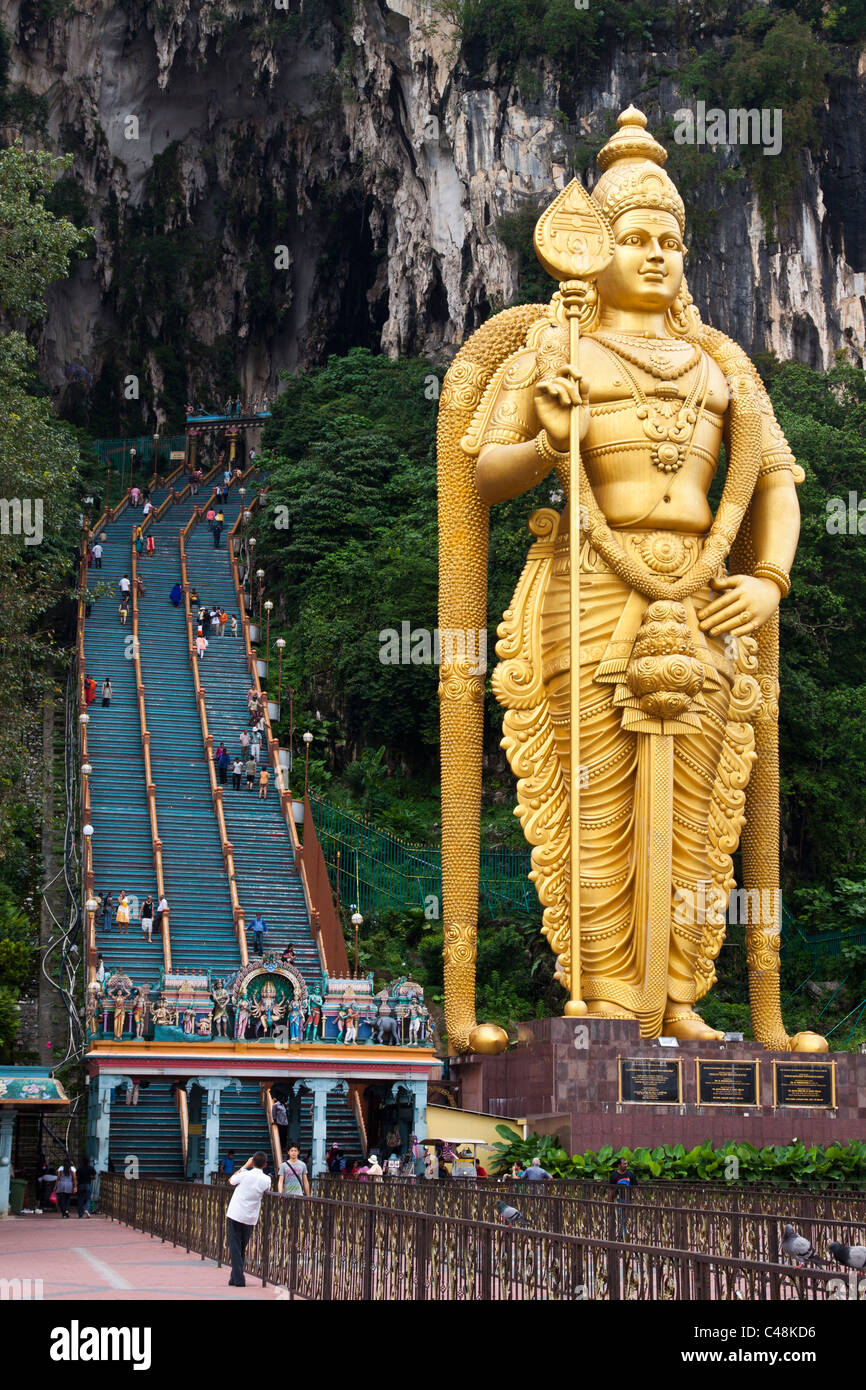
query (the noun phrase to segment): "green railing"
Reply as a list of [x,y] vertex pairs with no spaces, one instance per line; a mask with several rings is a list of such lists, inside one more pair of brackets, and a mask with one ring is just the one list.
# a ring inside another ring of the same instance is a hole
[[[311,796],[315,826],[326,862],[332,887],[337,891],[341,904],[356,903],[364,915],[378,915],[390,910],[423,909],[438,919],[441,911],[442,885],[441,848],[412,844],[335,805]],[[534,886],[529,880],[530,860],[528,850],[499,848],[481,850],[479,897],[494,914],[511,908],[537,913],[541,912]]]
[[[327,865],[331,885],[343,906],[355,902],[364,915],[378,915],[390,910],[429,909],[431,917],[438,917],[441,911],[442,875],[440,847],[409,843],[341,807],[311,795],[316,830]],[[530,853],[528,849],[481,849],[479,898],[493,914],[515,909],[539,914],[541,909],[530,877]],[[839,956],[844,945],[866,945],[866,930],[806,935],[789,909],[783,904],[782,949],[796,946],[816,956]]]
[[135,464],[136,470],[146,469],[152,473],[156,448],[161,465],[169,462],[171,452],[183,451],[185,447],[185,435],[171,436],[161,434],[155,442],[153,434],[135,437],[117,438],[99,438],[94,441],[97,454],[104,466],[114,469],[128,468],[130,464],[131,450],[135,449]]

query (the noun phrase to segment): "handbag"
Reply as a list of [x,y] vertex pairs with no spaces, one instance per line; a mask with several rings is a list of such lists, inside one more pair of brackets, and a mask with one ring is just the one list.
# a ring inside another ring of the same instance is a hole
[[56,1190],[52,1190],[49,1196],[49,1204],[56,1206],[57,1200]]

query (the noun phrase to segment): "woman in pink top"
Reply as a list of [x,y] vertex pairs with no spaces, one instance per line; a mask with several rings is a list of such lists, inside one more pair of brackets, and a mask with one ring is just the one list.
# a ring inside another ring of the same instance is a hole
[[133,486],[131,490],[131,502],[133,507],[138,507],[140,499],[140,490],[137,486]]

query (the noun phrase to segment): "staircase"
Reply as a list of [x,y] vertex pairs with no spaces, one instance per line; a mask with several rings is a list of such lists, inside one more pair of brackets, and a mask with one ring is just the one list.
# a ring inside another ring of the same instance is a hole
[[[122,890],[140,903],[149,891],[157,902],[150,823],[147,806],[134,662],[131,658],[132,614],[124,627],[119,623],[119,580],[131,572],[131,532],[142,512],[126,509],[115,522],[106,523],[102,568],[87,571],[88,591],[92,594],[100,580],[112,585],[112,595],[96,598],[85,624],[84,643],[86,670],[97,682],[97,696],[89,707],[88,754],[93,769],[90,779],[93,861],[96,893],[112,891],[115,906]],[[138,920],[131,921],[123,936],[115,923],[108,934],[101,930],[97,919],[96,944],[109,974],[122,967],[138,983],[157,982],[164,955],[157,934],[150,945],[143,941]],[[105,676],[111,679],[113,695],[110,707],[101,708],[101,688]],[[155,505],[166,497],[167,488],[152,492]]]
[[[295,868],[292,844],[281,811],[272,773],[267,799],[259,800],[257,785],[249,792],[244,779],[240,790],[233,790],[230,776],[222,799],[228,834],[233,847],[238,891],[246,924],[261,909],[269,926],[265,942],[267,951],[281,950],[290,943],[295,947],[295,965],[311,987],[320,980],[321,965],[309,920],[302,884]],[[224,510],[226,524],[219,550],[214,548],[212,535],[205,522],[193,528],[186,542],[188,577],[203,602],[218,605],[238,618],[239,637],[212,637],[198,671],[206,693],[205,706],[215,749],[222,740],[233,758],[240,755],[239,732],[248,725],[247,695],[251,681],[247,668],[241,627],[226,541],[239,512],[239,500],[233,496]],[[268,766],[265,746],[260,766]]]
[[[266,1114],[261,1102],[259,1082],[243,1082],[240,1096],[232,1086],[222,1090],[220,1104],[220,1163],[231,1148],[235,1151],[236,1170],[259,1148],[267,1154],[269,1163],[268,1171],[273,1177],[276,1188],[276,1176],[272,1173],[271,1146]],[[327,1099],[327,1146],[336,1141],[348,1163],[363,1157],[355,1118],[349,1097],[333,1092]],[[311,1095],[301,1092],[300,1127],[292,1124],[290,1108],[289,1143],[297,1142],[302,1159],[309,1165],[312,1149],[313,1100]]]
[[131,1155],[138,1159],[138,1173],[142,1176],[158,1176],[168,1180],[180,1180],[184,1178],[180,1122],[180,1117],[168,1082],[153,1080],[148,1085],[140,1087],[137,1105],[126,1105],[126,1088],[121,1085],[113,1093],[110,1115],[110,1157],[119,1173],[123,1172]]
[[[327,1147],[336,1141],[349,1167],[354,1159],[364,1162],[367,1156],[362,1152],[359,1132],[350,1098],[339,1093],[331,1093],[327,1099]],[[310,1137],[312,1119],[310,1114]]]
[[[173,504],[153,528],[155,555],[140,557],[139,570],[148,591],[139,601],[140,659],[170,925],[172,962],[175,969],[203,969],[228,978],[238,969],[240,958],[188,654],[184,606],[176,610],[167,596],[180,577],[179,532],[193,514],[193,501]],[[142,901],[148,892],[157,900],[133,660],[131,615],[125,628],[118,623],[118,580],[131,572],[131,532],[142,512],[127,511],[106,526],[102,569],[87,572],[90,592],[102,579],[113,593],[96,601],[84,628],[85,671],[97,681],[97,697],[89,709],[88,746],[95,888]],[[321,966],[291,843],[273,783],[264,802],[255,792],[234,791],[229,777],[223,800],[228,835],[233,845],[239,898],[247,921],[260,909],[268,921],[267,949],[295,946],[295,963],[311,988],[321,982]],[[119,1173],[134,1154],[140,1175],[183,1179],[180,1119],[167,1077],[140,1088],[137,1106],[127,1105],[125,1088],[116,1089],[111,1105],[110,1155]],[[215,747],[222,738],[232,754],[239,751],[238,735],[247,722],[246,694],[250,684],[242,638],[213,637],[199,671]],[[188,577],[204,601],[237,612],[228,551],[229,531],[239,512],[235,495],[224,507],[226,525],[218,551],[205,522],[192,528],[187,545]],[[257,1079],[222,1091],[220,1106],[220,1160],[232,1147],[240,1164],[259,1148],[271,1155],[269,1130]],[[163,959],[161,940],[143,943],[138,920],[131,921],[126,936],[97,927],[96,942],[109,974],[121,967],[138,984],[158,985]],[[327,1103],[327,1140],[338,1142],[348,1160],[363,1156],[349,1098],[332,1093]],[[301,1095],[299,1145],[307,1161],[312,1148],[312,1098]],[[101,682],[108,675],[113,685],[112,705],[101,709]],[[165,488],[152,496],[157,505],[167,494]],[[196,501],[205,502],[210,493],[203,488]]]
[[259,1081],[242,1081],[240,1095],[234,1086],[227,1087],[221,1092],[219,1111],[220,1126],[219,1161],[223,1161],[230,1149],[234,1149],[236,1172],[257,1149],[263,1151],[268,1157],[268,1172],[276,1184],[271,1153],[271,1140],[265,1111],[261,1101]]
[[[169,911],[172,964],[175,969],[207,968],[216,976],[233,974],[241,964],[218,828],[212,804],[210,782],[188,653],[184,605],[174,608],[168,593],[181,576],[179,532],[193,514],[194,500],[187,499],[171,507],[153,531],[156,552],[150,557],[142,556],[138,569],[147,587],[147,595],[139,601],[140,654],[159,829],[163,845],[163,867]],[[204,501],[211,493],[203,488],[195,501]]]

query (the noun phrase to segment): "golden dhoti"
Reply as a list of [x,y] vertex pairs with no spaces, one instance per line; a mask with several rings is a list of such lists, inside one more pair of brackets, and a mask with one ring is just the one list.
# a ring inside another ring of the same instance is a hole
[[[604,1000],[641,1019],[644,1033],[658,1032],[668,1000],[692,1006],[696,999],[695,968],[703,937],[703,906],[712,878],[708,825],[712,795],[723,742],[735,669],[725,652],[725,637],[711,638],[699,630],[696,613],[717,594],[705,587],[684,603],[695,652],[705,674],[692,727],[680,726],[672,738],[625,728],[621,685],[638,628],[649,602],[612,573],[586,542],[581,553],[580,762],[583,769],[580,799],[580,874],[582,994],[588,1002]],[[558,756],[568,781],[570,761],[569,698],[570,679],[568,534],[563,518],[542,609],[541,632],[542,668]],[[677,579],[700,553],[702,538],[619,531],[623,545]],[[669,884],[658,874],[667,854],[670,860]]]

